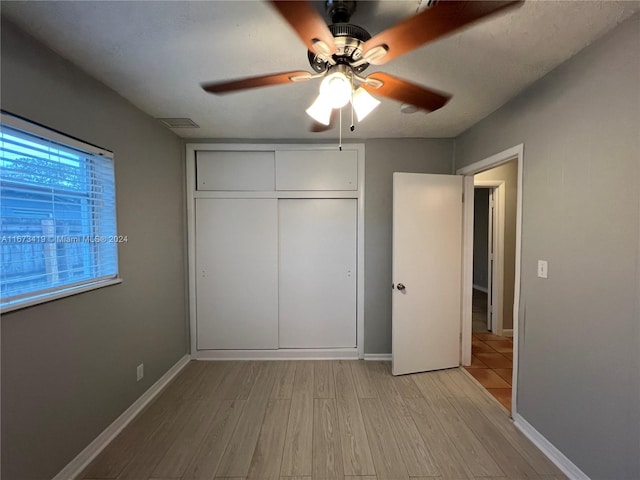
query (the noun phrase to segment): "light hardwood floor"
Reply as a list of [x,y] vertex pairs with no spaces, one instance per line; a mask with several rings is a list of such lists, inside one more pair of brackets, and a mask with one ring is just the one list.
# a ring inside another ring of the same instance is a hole
[[562,473],[514,427],[505,410],[464,371],[455,369],[397,377],[391,376],[389,363],[354,361],[282,361],[214,362],[192,361],[150,406],[129,425],[84,471],[80,478],[152,480],[180,479],[339,480],[464,479],[562,479]]

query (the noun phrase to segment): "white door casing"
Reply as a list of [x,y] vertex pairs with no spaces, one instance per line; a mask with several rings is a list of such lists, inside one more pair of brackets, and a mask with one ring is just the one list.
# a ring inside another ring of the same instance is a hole
[[393,173],[393,282],[395,286],[392,296],[392,371],[395,375],[454,367],[460,364],[461,279],[462,259],[462,176],[400,173]]
[[[512,416],[515,417],[517,412],[519,331],[520,291],[522,216],[524,164],[524,144],[520,144],[457,170],[457,175],[464,175],[465,194],[472,197],[474,188],[473,175],[508,162],[514,160],[518,162],[517,194],[516,205],[516,238],[515,261],[515,274],[513,315],[514,319],[513,330],[513,365],[512,388]],[[463,290],[462,352],[462,364],[468,366],[471,362],[471,343],[472,315],[471,311],[472,293],[473,235],[465,235],[463,251],[463,269],[464,273]],[[464,213],[465,223],[464,227],[465,233],[473,229],[473,201],[465,202]]]

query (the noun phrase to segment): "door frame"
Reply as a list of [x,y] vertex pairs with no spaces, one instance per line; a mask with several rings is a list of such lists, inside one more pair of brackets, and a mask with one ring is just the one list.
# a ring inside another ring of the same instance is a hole
[[[491,305],[494,307],[491,315],[491,332],[501,336],[505,334],[503,326],[504,274],[504,244],[505,222],[505,181],[497,180],[474,180],[474,188],[487,188],[493,191],[494,208],[492,218],[493,216],[492,240],[494,248],[494,261],[490,269],[488,269],[489,274],[488,281],[489,292],[491,293]],[[491,261],[490,257],[488,260],[491,265]]]
[[518,163],[516,213],[516,236],[515,269],[513,319],[513,366],[512,389],[512,406],[511,417],[517,413],[517,381],[518,359],[519,317],[520,291],[521,287],[521,264],[522,218],[524,144],[520,144],[457,170],[456,174],[465,176],[463,183],[464,187],[463,242],[463,265],[461,345],[461,365],[470,365],[471,361],[472,300],[473,264],[473,175],[516,159]]
[[[185,196],[187,216],[186,252],[188,263],[185,280],[188,297],[188,317],[187,334],[189,339],[190,353],[192,359],[326,359],[364,359],[364,231],[365,171],[365,147],[364,143],[343,144],[342,150],[353,150],[357,152],[358,185],[356,190],[344,191],[270,191],[263,192],[221,191],[198,191],[196,184],[196,151],[270,151],[305,150],[336,151],[336,144],[262,143],[195,143],[185,144]],[[195,287],[196,277],[195,236],[195,198],[357,198],[357,250],[356,313],[356,338],[357,344],[355,349],[298,349],[201,351],[197,350],[196,307]]]

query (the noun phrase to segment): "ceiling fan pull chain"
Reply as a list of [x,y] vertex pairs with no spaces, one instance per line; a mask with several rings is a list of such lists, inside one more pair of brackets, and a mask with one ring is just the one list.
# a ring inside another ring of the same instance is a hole
[[340,108],[339,111],[339,151],[342,151],[342,108]]
[[352,74],[350,78],[351,80],[351,98],[350,102],[351,110],[351,119],[350,132],[354,132],[355,128],[354,119],[354,108],[353,103],[354,91],[353,80],[353,76]]

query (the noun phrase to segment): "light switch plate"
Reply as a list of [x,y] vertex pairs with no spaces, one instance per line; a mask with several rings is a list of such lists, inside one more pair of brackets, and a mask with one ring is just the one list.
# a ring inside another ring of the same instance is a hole
[[548,278],[548,262],[545,260],[538,260],[538,277],[543,278]]

